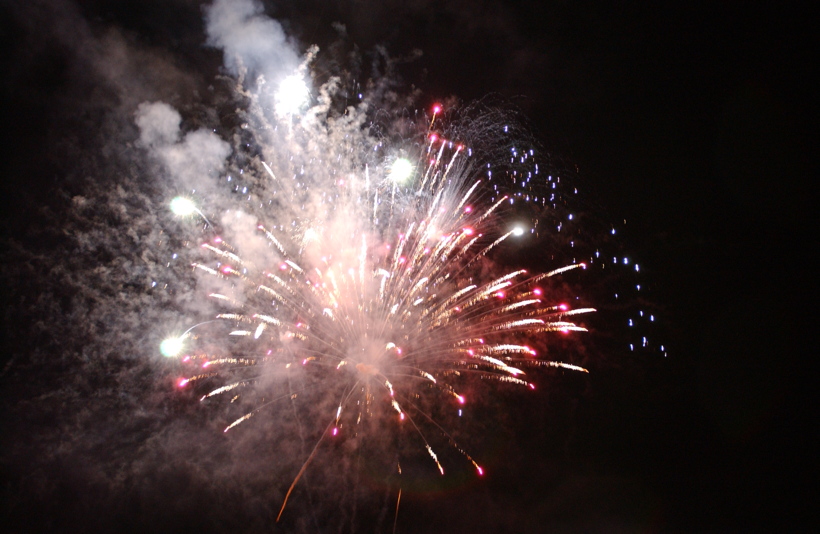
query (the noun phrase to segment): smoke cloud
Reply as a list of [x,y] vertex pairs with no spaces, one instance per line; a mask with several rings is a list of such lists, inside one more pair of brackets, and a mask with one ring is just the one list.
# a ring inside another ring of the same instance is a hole
[[182,119],[179,113],[171,106],[161,102],[155,103],[143,103],[138,106],[135,123],[140,127],[140,140],[147,148],[154,148],[159,145],[169,145],[178,142],[180,124]]
[[262,5],[257,0],[217,0],[205,9],[208,39],[208,44],[223,49],[225,66],[234,76],[247,73],[253,81],[260,75],[275,86],[299,66],[299,56],[295,47],[288,39],[279,23],[265,15]]

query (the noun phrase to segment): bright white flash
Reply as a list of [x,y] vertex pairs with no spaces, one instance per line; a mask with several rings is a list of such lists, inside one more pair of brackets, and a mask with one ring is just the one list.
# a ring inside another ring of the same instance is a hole
[[403,183],[413,174],[414,168],[410,161],[404,158],[399,158],[390,166],[389,177],[394,183]]
[[307,245],[311,243],[318,242],[319,240],[319,235],[316,230],[312,228],[308,228],[304,233],[302,241],[303,245]]
[[183,337],[176,337],[174,338],[168,338],[161,342],[160,347],[160,352],[166,357],[174,357],[178,355],[182,350],[183,346]]
[[170,207],[172,211],[175,215],[182,216],[187,216],[197,211],[197,209],[193,202],[189,199],[184,197],[176,197],[170,202]]
[[276,112],[280,115],[287,115],[296,113],[307,104],[310,96],[309,90],[303,77],[298,74],[294,74],[285,78],[281,83],[275,96],[276,102]]
[[518,236],[520,236],[524,234],[524,230],[523,228],[519,226],[520,227],[515,227],[512,232],[513,232],[513,235]]

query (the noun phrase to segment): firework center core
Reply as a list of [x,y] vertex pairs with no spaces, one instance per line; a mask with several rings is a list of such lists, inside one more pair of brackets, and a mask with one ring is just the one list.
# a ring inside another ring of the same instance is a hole
[[362,363],[358,363],[356,366],[357,371],[363,374],[367,375],[376,376],[379,374],[379,370],[375,366]]
[[395,346],[393,343],[387,343],[382,340],[376,340],[364,338],[354,345],[353,349],[350,353],[350,357],[351,363],[356,362],[355,367],[358,372],[364,375],[377,376],[381,374],[379,367],[384,367],[391,356]]

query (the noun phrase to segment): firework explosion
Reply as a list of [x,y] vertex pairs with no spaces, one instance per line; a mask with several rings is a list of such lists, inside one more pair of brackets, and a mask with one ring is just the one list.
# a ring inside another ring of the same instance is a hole
[[[527,139],[515,117],[496,106],[480,104],[451,112],[436,104],[429,114],[405,111],[412,102],[389,91],[389,76],[370,83],[368,88],[335,75],[316,87],[310,67],[319,51],[313,47],[299,64],[294,55],[284,58],[293,68],[270,70],[242,51],[235,36],[262,27],[268,34],[276,29],[260,12],[235,13],[227,3],[217,1],[208,13],[210,42],[225,49],[226,63],[234,72],[233,92],[244,107],[235,111],[241,123],[231,145],[205,129],[180,136],[180,113],[164,103],[142,103],[136,116],[143,146],[161,163],[181,194],[168,201],[172,216],[183,219],[181,247],[166,265],[179,273],[192,268],[199,310],[210,310],[161,342],[160,352],[179,361],[178,389],[195,392],[203,403],[226,403],[225,434],[263,413],[274,421],[288,405],[306,421],[313,444],[284,499],[284,503],[324,442],[354,438],[363,444],[391,434],[387,455],[395,458],[389,469],[399,473],[408,448],[421,453],[443,475],[442,449],[454,450],[482,476],[483,467],[449,431],[447,419],[467,408],[470,395],[487,395],[491,390],[474,386],[481,381],[535,390],[534,368],[551,366],[586,373],[582,366],[545,358],[550,338],[587,330],[575,320],[593,308],[569,305],[550,278],[597,263],[606,268],[599,250],[583,252],[568,201],[578,189],[541,169],[534,149],[516,146]],[[516,241],[547,239],[554,270],[543,272],[504,268],[510,262],[497,256]],[[563,247],[573,251],[557,261],[555,251]],[[584,263],[575,255],[589,253]]]
[[[185,104],[168,91],[128,91],[119,111],[127,125],[100,131],[99,142],[117,162],[87,158],[87,182],[65,192],[68,207],[55,218],[44,211],[44,225],[61,235],[30,242],[57,243],[57,254],[18,249],[17,287],[25,287],[27,265],[42,265],[42,280],[29,339],[48,339],[71,373],[46,352],[32,360],[37,380],[66,380],[53,389],[58,425],[49,425],[32,441],[71,444],[70,453],[94,459],[99,446],[113,452],[102,461],[113,507],[144,498],[160,474],[208,487],[215,500],[240,502],[254,522],[266,520],[252,510],[279,508],[296,487],[283,519],[302,525],[338,513],[356,524],[356,506],[382,490],[391,496],[373,509],[393,509],[399,488],[427,494],[419,479],[463,487],[486,467],[496,476],[497,455],[487,450],[487,430],[516,418],[508,397],[543,400],[548,377],[582,377],[600,361],[601,318],[606,318],[613,288],[623,299],[630,288],[615,288],[600,275],[636,268],[606,244],[612,228],[592,225],[574,174],[534,142],[519,115],[503,102],[487,99],[470,105],[419,106],[420,94],[401,95],[388,56],[376,54],[374,74],[333,67],[332,49],[300,55],[289,46],[280,27],[251,2],[215,2],[207,13],[208,42],[224,51],[226,75],[218,77],[213,94]],[[77,464],[72,457],[55,455],[68,466]],[[582,316],[591,304],[602,312]],[[14,413],[27,420],[24,404]],[[574,335],[588,326],[592,335]]]
[[[440,106],[435,106],[420,153],[413,159],[383,157],[382,162],[348,173],[324,172],[311,184],[296,182],[301,196],[322,198],[319,214],[286,224],[274,214],[281,208],[276,195],[260,206],[274,212],[270,222],[257,224],[258,237],[267,243],[262,255],[244,256],[217,234],[201,245],[213,258],[191,264],[198,271],[232,287],[230,293],[211,292],[207,295],[223,308],[215,319],[229,325],[227,336],[240,339],[229,349],[182,352],[188,341],[198,341],[200,328],[212,329],[211,320],[163,343],[162,350],[168,356],[182,355],[183,369],[199,368],[178,382],[179,387],[189,387],[228,374],[229,382],[207,390],[201,400],[226,395],[237,401],[243,389],[264,380],[265,375],[288,375],[288,383],[312,381],[323,397],[339,399],[317,424],[327,427],[321,437],[360,432],[362,419],[392,416],[410,427],[442,475],[444,468],[422,429],[432,424],[483,475],[483,469],[424,408],[432,402],[462,405],[467,401],[456,385],[465,375],[533,388],[523,368],[546,365],[585,372],[573,364],[543,360],[527,342],[546,332],[585,331],[570,319],[593,309],[569,309],[566,304],[551,303],[539,283],[550,277],[585,264],[572,265],[534,276],[521,269],[488,279],[479,264],[498,244],[524,234],[524,228],[508,225],[503,216],[509,197],[494,198],[473,171],[466,148],[432,133]],[[249,411],[225,427],[226,432],[280,401],[300,396],[291,391]],[[202,214],[189,199],[178,197],[170,205],[178,215]],[[260,162],[272,184],[279,184],[274,162]],[[362,151],[378,154],[383,144],[361,147]],[[324,159],[310,162],[313,166],[331,164]],[[226,216],[245,219],[241,211]],[[289,125],[289,137],[300,126]],[[293,191],[284,201],[294,202]],[[335,137],[323,131],[321,139]],[[308,139],[317,140],[315,129]]]

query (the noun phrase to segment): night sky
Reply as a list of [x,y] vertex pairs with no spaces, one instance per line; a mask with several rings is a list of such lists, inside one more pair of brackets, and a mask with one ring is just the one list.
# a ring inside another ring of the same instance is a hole
[[[478,481],[424,482],[403,494],[396,532],[733,532],[808,531],[817,528],[816,396],[814,392],[816,304],[812,252],[816,247],[817,112],[811,81],[817,74],[815,25],[809,11],[796,5],[752,9],[743,2],[707,2],[660,8],[612,2],[368,1],[263,1],[266,15],[279,21],[300,54],[314,43],[331,52],[343,25],[347,50],[357,50],[366,65],[380,46],[399,61],[393,76],[400,91],[418,90],[417,106],[488,99],[503,100],[526,116],[541,147],[572,169],[601,216],[619,225],[621,245],[641,266],[668,355],[620,351],[585,355],[590,375],[545,374],[549,386],[531,396],[502,391],[479,410],[501,420],[472,445],[486,460],[489,475]],[[122,221],[101,209],[79,222],[68,214],[91,185],[117,193],[119,176],[150,172],[133,143],[140,135],[132,119],[140,102],[163,100],[183,111],[183,128],[213,127],[231,111],[213,90],[222,71],[222,52],[207,46],[201,2],[191,0],[139,1],[0,0],[0,117],[2,190],[3,348],[0,367],[0,530],[11,532],[182,532],[326,531],[316,497],[303,495],[292,516],[277,527],[271,523],[290,479],[234,490],[208,487],[211,463],[177,462],[187,446],[178,436],[199,436],[212,430],[194,403],[162,393],[173,385],[158,376],[156,355],[140,356],[152,335],[121,340],[105,325],[117,308],[105,307],[106,295],[139,288],[107,288],[105,266],[120,253],[120,241],[76,251],[73,235],[126,234]],[[359,502],[362,530],[392,531],[394,500],[375,484],[376,501]],[[217,476],[234,483],[272,459],[244,443]]]

